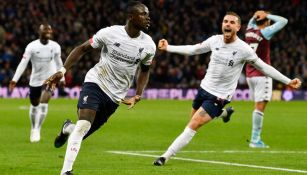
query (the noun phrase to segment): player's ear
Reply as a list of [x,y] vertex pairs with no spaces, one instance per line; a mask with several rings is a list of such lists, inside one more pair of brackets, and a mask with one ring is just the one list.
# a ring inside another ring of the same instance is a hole
[[237,26],[237,32],[240,30],[241,26],[239,23]]

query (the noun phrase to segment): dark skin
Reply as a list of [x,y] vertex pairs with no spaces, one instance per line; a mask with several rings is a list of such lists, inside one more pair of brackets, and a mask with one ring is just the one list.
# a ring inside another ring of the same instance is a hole
[[[39,38],[40,42],[44,45],[48,44],[49,39],[53,38],[52,37],[53,32],[51,26],[48,24],[41,24],[39,28],[38,35],[39,33]],[[30,99],[30,103],[34,106],[36,106],[40,103],[48,103],[52,95],[51,91],[43,90],[41,96],[38,98],[36,98]],[[15,81],[11,81],[9,85],[9,92],[12,92],[16,85],[16,83]],[[65,84],[64,82],[60,82],[60,86],[64,86]]]
[[[125,29],[128,35],[132,38],[139,37],[141,30],[147,30],[150,25],[150,21],[148,8],[144,5],[138,5],[134,7],[134,8],[131,14],[129,14],[127,22],[125,26]],[[138,74],[137,81],[136,95],[128,99],[123,99],[122,102],[124,104],[129,105],[128,109],[132,108],[140,99],[142,93],[144,89],[147,84],[149,77],[149,66],[141,65],[141,68]],[[82,58],[84,54],[93,50],[94,48],[90,44],[88,40],[82,44],[74,48],[67,58],[64,64],[65,69],[67,70],[72,67],[73,64],[77,62]],[[92,124],[95,118],[96,111],[91,109],[78,109],[78,116],[79,120],[87,120]],[[63,72],[57,72],[45,81],[46,86],[47,84],[47,90],[49,87],[52,91],[55,88],[56,84],[63,76]]]

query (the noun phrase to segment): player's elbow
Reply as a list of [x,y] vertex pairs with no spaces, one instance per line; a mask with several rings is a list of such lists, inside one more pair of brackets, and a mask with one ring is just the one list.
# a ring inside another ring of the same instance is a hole
[[282,26],[284,26],[288,23],[288,19],[284,18],[282,18],[281,22]]

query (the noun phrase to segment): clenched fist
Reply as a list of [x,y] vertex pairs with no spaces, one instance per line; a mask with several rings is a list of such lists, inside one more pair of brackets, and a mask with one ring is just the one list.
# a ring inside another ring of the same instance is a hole
[[60,71],[58,71],[58,72],[49,77],[44,83],[46,86],[46,90],[49,90],[54,91],[55,88],[57,83],[58,83],[63,76],[63,73]]
[[289,84],[287,85],[290,86],[292,88],[297,89],[301,86],[301,82],[298,78],[294,78],[296,79],[291,80]]
[[159,49],[163,51],[166,51],[168,45],[168,41],[164,39],[161,39],[160,41],[159,39],[158,48]]

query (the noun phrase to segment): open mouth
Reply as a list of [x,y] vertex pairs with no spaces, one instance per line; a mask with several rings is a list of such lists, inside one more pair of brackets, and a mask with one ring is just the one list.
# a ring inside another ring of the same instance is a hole
[[229,33],[233,30],[230,29],[224,29],[224,32]]

